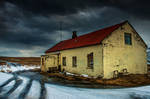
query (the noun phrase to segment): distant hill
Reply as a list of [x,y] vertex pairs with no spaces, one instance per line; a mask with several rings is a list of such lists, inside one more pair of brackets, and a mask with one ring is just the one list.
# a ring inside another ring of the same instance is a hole
[[[23,65],[40,65],[40,61],[41,61],[40,57],[2,57],[4,56],[0,57],[0,60],[4,61],[17,63]],[[0,62],[0,65],[5,64],[7,63],[5,62]]]

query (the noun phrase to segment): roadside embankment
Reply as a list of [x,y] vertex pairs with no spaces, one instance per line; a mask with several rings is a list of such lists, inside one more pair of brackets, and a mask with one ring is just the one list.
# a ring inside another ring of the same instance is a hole
[[51,78],[60,78],[60,79],[69,81],[69,83],[71,82],[75,83],[74,82],[78,83],[77,82],[81,83],[79,82],[86,82],[87,85],[87,83],[91,84],[89,83],[104,85],[108,86],[110,85],[115,86],[130,87],[142,86],[146,85],[150,85],[150,77],[146,76],[148,75],[135,74],[137,75],[133,74],[127,75],[126,76],[122,76],[117,78],[111,79],[105,79],[97,78],[87,77],[80,75],[73,75],[75,74],[68,75],[65,73],[66,74],[62,73],[45,73],[41,72],[41,74],[47,76]]

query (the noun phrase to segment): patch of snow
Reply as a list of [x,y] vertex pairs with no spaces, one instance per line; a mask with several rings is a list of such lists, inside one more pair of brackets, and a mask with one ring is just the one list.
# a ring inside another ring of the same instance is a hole
[[6,81],[12,77],[13,77],[13,75],[0,72],[0,85],[1,85]]
[[13,72],[26,70],[39,69],[40,67],[41,66],[36,66],[34,65],[30,66],[26,65],[22,66],[23,65],[19,66],[21,65],[14,65],[16,66],[12,65],[8,64],[10,65],[0,65],[0,71],[3,72]]
[[15,82],[14,80],[12,81],[8,84],[2,88],[1,87],[2,92],[0,94],[1,95],[5,94],[14,86]]
[[40,87],[41,89],[40,84],[38,81],[34,81],[33,80],[32,85],[28,94],[26,98],[27,99],[39,99],[40,95]]
[[[46,86],[47,94],[47,95],[46,99],[73,99],[72,96],[75,96],[70,94],[72,90],[71,89],[69,93],[68,94],[69,89],[67,92],[65,91],[66,87],[64,90],[62,86],[58,86],[49,84],[44,85]],[[76,99],[78,99],[77,96]]]
[[[103,89],[85,88],[69,87],[65,86],[57,85],[49,83],[47,83],[45,84],[46,90],[46,99],[150,99],[150,86],[137,87],[131,88],[112,89]],[[40,95],[41,88],[40,84],[37,80],[33,80],[31,88],[30,88],[29,92],[25,98],[26,99],[39,99]],[[10,94],[9,99],[15,99],[19,96],[26,86],[30,78],[25,77],[21,76],[18,77],[23,80],[23,83],[19,85],[19,86],[14,92]],[[13,77],[12,75],[4,73],[0,73],[0,85],[1,85],[6,81],[12,77]],[[14,84],[13,80],[11,83],[2,88],[5,90],[3,93],[6,93]]]
[[56,85],[46,84],[47,94],[47,99],[130,99],[130,95],[127,91],[126,93],[118,91],[113,90],[109,89],[111,90],[99,89],[92,89],[80,88],[70,87],[60,86]]
[[24,77],[18,77],[22,80],[23,80],[21,84],[20,83],[19,88],[18,86],[16,90],[15,88],[15,92],[14,90],[8,98],[11,99],[12,99],[13,96],[13,99],[17,99],[21,93],[23,89],[24,89],[26,85],[29,80],[28,78]]
[[75,75],[75,74],[68,72],[66,72],[66,75],[71,75],[71,76]]
[[66,72],[66,75],[69,75],[74,76],[74,75],[78,76],[89,77],[88,75],[84,74],[79,75],[68,72]]
[[88,75],[84,74],[80,75],[84,77],[90,77]]

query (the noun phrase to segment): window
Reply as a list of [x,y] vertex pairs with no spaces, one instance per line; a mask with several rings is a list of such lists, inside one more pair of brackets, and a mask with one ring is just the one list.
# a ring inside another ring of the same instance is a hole
[[72,65],[73,67],[77,67],[77,58],[78,57],[74,56],[72,58]]
[[66,57],[63,57],[63,66],[66,66]]
[[132,37],[130,33],[125,33],[125,44],[130,45],[132,45]]
[[44,65],[44,58],[42,58],[42,65]]
[[87,64],[89,69],[93,69],[93,64],[94,66],[93,59],[93,53],[91,53],[87,55]]

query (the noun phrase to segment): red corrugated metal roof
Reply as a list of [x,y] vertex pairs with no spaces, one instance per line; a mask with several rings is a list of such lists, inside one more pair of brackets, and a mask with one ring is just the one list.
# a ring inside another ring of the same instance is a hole
[[60,42],[46,51],[44,52],[46,53],[58,51],[69,49],[81,47],[92,45],[99,44],[108,36],[115,30],[125,23],[127,21],[123,22],[119,24],[114,25],[110,27],[105,28],[97,31],[93,32],[80,36],[77,37],[77,38],[65,40]]

